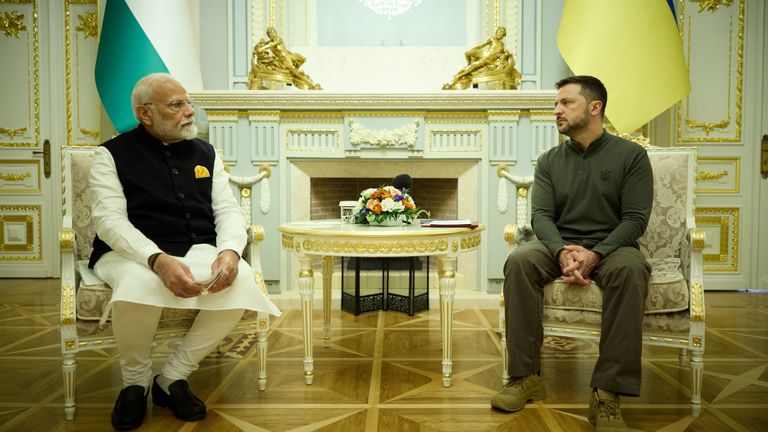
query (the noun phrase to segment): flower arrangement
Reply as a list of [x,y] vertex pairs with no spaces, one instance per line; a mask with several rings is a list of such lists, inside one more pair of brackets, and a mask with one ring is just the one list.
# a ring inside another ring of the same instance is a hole
[[382,187],[365,189],[361,193],[354,212],[354,223],[359,224],[376,224],[395,223],[402,219],[406,221],[414,219],[419,210],[415,206],[413,199],[404,190],[402,191],[392,186],[380,186]]

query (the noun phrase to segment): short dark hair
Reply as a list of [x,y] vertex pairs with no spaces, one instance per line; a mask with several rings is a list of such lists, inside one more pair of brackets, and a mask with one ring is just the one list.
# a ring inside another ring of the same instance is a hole
[[598,78],[587,75],[577,75],[564,78],[559,81],[555,84],[556,89],[559,89],[564,86],[570,84],[576,84],[581,86],[580,94],[584,96],[589,103],[594,100],[598,100],[602,102],[601,115],[605,117],[605,111],[607,104],[607,91],[603,83]]

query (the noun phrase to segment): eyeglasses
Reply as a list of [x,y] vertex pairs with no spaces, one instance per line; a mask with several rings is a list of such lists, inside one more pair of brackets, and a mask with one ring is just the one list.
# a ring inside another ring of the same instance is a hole
[[[165,105],[170,111],[175,113],[179,112],[188,106],[189,106],[194,110],[196,110],[196,107],[193,101],[189,100],[184,101],[175,101],[162,105]],[[152,102],[148,102],[141,105],[145,106],[150,105],[156,104]]]

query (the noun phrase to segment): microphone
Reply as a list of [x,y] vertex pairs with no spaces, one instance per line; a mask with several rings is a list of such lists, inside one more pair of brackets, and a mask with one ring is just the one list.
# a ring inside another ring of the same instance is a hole
[[407,174],[400,174],[393,178],[391,182],[392,186],[404,192],[406,192],[412,188],[413,180],[411,176]]

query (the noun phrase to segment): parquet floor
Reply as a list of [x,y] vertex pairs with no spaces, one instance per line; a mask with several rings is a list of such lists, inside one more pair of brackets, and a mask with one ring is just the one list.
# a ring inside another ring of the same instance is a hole
[[[207,358],[190,380],[192,388],[209,406],[207,419],[194,423],[178,422],[167,409],[149,407],[149,415],[141,431],[473,431],[590,431],[585,417],[589,395],[588,383],[598,348],[592,342],[548,337],[543,353],[547,398],[511,415],[490,409],[489,398],[501,385],[500,343],[496,332],[498,316],[496,310],[460,309],[454,313],[454,386],[443,389],[440,380],[439,312],[435,309],[412,317],[396,312],[374,312],[357,316],[334,310],[331,346],[324,348],[319,340],[322,324],[321,313],[316,312],[315,382],[306,387],[302,374],[301,312],[290,309],[271,323],[267,391],[257,390],[254,342],[247,336],[236,336],[228,340],[223,352]],[[642,397],[623,399],[623,413],[630,428],[641,431],[768,431],[768,294],[707,292],[707,342],[701,414],[693,417],[689,403],[689,370],[678,367],[676,350],[645,348]],[[115,349],[88,351],[78,356],[77,413],[74,422],[64,420],[58,322],[58,280],[0,279],[0,430],[27,431],[110,431],[110,411],[121,384]],[[164,358],[161,351],[155,365],[158,370]]]

